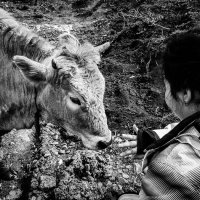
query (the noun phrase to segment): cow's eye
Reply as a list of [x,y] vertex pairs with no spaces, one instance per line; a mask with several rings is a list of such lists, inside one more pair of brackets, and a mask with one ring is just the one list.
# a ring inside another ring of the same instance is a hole
[[74,104],[81,105],[81,103],[79,99],[75,97],[70,97],[70,99]]

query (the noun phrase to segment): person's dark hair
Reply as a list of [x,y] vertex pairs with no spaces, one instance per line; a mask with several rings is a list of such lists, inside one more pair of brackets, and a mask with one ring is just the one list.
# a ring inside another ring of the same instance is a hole
[[200,94],[200,28],[196,28],[185,32],[173,34],[167,41],[167,45],[163,55],[162,65],[165,79],[169,82],[171,89],[172,96],[177,100],[177,92],[186,89],[190,89],[192,93],[192,100],[194,100],[194,92],[198,91]]

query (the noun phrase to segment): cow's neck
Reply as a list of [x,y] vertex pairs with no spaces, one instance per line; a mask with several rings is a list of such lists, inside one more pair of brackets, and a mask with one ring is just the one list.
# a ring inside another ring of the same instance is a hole
[[18,129],[31,127],[34,122],[35,118],[35,114],[37,110],[36,103],[35,104],[36,98],[35,89],[33,85],[32,85],[25,79],[17,68],[13,68],[11,62],[4,56],[0,53],[0,131],[2,130],[6,131],[14,128]]
[[[0,24],[1,31],[0,32],[0,48],[2,48],[0,51],[0,130],[6,131],[14,128],[18,129],[31,127],[34,123],[38,115],[38,112],[36,104],[36,98],[35,87],[25,80],[25,79],[19,71],[20,70],[12,68],[12,57],[15,55],[23,55],[27,57],[36,61],[42,61],[52,53],[55,47],[51,45],[43,39],[39,37],[35,34],[30,31],[26,28],[12,21],[14,19],[3,20]],[[9,27],[10,22],[13,22],[11,27]]]

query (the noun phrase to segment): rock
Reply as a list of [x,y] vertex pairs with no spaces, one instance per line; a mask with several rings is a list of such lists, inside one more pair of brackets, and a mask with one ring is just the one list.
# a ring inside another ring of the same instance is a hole
[[62,148],[67,149],[69,148],[67,144],[65,144],[67,143],[63,144]]
[[58,151],[56,149],[52,148],[51,150],[54,155],[58,155]]
[[126,169],[130,169],[129,170],[133,168],[133,166],[131,165],[126,165]]
[[111,181],[115,181],[116,179],[115,175],[114,177],[113,175],[110,179]]
[[105,193],[103,191],[103,185],[100,181],[98,184],[98,189],[101,194]]
[[48,189],[52,188],[56,186],[56,178],[55,177],[46,175],[47,176],[43,175],[40,177],[40,188],[43,189]]
[[31,186],[34,190],[35,189],[37,188],[39,184],[37,179],[35,178],[34,177],[31,181]]
[[56,140],[58,140],[58,136],[59,137],[56,133],[56,136],[55,134],[53,138]]
[[127,179],[130,178],[128,174],[124,173],[122,173],[123,178]]
[[61,149],[59,151],[60,154],[65,154],[65,150]]
[[58,162],[58,166],[62,165],[63,164],[63,160],[61,159],[59,159]]
[[17,190],[12,190],[8,193],[10,194],[6,196],[6,200],[14,200],[20,198],[20,197],[22,193],[23,192],[19,189],[15,189]]
[[51,156],[51,153],[48,151],[47,150],[44,154],[44,156],[45,158]]
[[60,143],[58,142],[53,142],[50,144],[54,145],[58,145]]

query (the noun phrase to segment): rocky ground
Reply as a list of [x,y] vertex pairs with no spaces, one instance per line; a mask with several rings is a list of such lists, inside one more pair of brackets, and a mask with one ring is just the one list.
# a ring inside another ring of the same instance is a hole
[[102,56],[101,70],[106,79],[105,107],[109,125],[115,138],[115,142],[105,150],[96,152],[84,148],[77,137],[69,136],[63,136],[62,130],[52,124],[41,123],[41,133],[38,137],[33,128],[29,130],[12,130],[9,134],[2,136],[0,151],[0,155],[6,166],[16,171],[17,180],[8,181],[0,181],[0,199],[11,200],[11,199],[46,200],[114,200],[121,194],[125,192],[133,192],[137,193],[140,189],[141,169],[141,160],[135,160],[131,157],[122,158],[118,155],[124,150],[116,148],[116,143],[123,141],[120,134],[125,133],[134,134],[132,126],[136,123],[139,128],[161,128],[173,121],[177,120],[166,107],[163,98],[163,84],[160,63],[161,52],[165,45],[165,39],[171,34],[177,31],[184,31],[197,24],[200,17],[200,3],[196,0],[191,1],[185,0],[126,0],[122,1],[116,0],[105,1],[99,0],[38,0],[37,4],[28,1],[0,1],[0,6],[11,13],[26,26],[33,29],[52,43],[56,43],[58,35],[68,30],[83,40],[87,40],[96,45],[109,41],[111,42],[111,46]]

